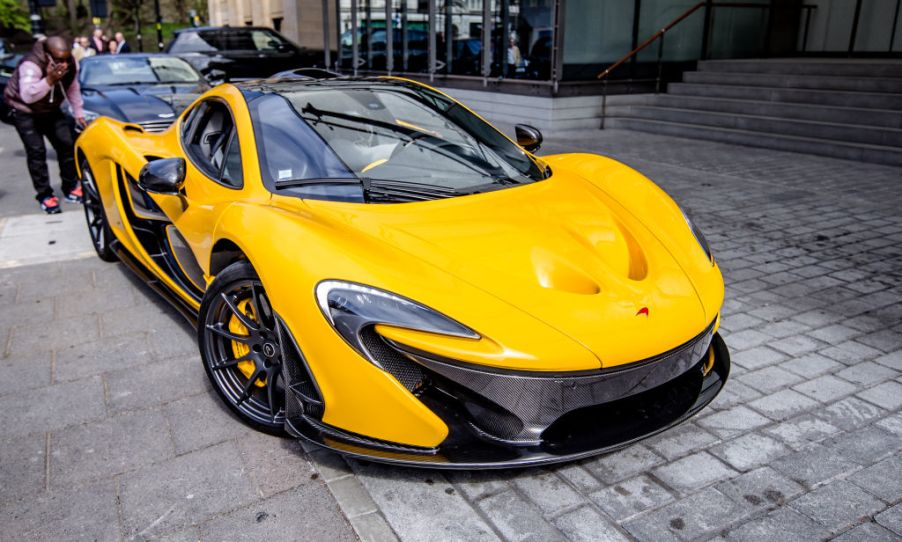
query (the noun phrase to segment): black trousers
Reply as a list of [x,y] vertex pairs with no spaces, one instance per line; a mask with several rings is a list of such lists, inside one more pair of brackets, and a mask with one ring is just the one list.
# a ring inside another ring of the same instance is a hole
[[15,127],[25,147],[28,168],[36,193],[36,199],[40,201],[54,194],[50,181],[46,157],[45,137],[49,140],[57,155],[63,194],[67,194],[76,187],[78,182],[74,157],[74,145],[71,127],[61,111],[44,114],[27,114],[17,110],[14,114]]

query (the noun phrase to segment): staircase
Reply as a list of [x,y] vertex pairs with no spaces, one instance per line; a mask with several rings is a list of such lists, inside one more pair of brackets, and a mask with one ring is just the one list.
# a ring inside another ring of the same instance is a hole
[[652,95],[631,105],[611,107],[604,126],[822,155],[854,160],[902,166],[902,61],[834,59],[776,59],[772,60],[720,60],[699,62],[698,71],[685,73],[683,82],[670,84],[667,94]]

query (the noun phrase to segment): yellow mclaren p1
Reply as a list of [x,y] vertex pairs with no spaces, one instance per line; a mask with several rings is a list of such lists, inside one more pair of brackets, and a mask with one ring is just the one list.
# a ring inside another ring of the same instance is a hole
[[195,323],[204,369],[224,403],[246,423],[266,432],[293,435],[345,454],[379,461],[444,468],[489,468],[550,463],[580,458],[622,447],[684,421],[708,404],[723,387],[730,369],[729,354],[717,331],[724,290],[722,277],[703,235],[661,189],[637,172],[613,160],[585,153],[535,157],[542,135],[532,127],[518,125],[516,144],[448,95],[407,79],[277,79],[221,85],[200,96],[165,133],[147,133],[139,126],[101,117],[87,128],[76,143],[88,228],[100,258],[122,261]]

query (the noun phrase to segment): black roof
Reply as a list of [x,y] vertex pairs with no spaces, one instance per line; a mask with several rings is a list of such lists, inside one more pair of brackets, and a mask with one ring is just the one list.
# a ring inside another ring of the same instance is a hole
[[409,81],[385,77],[341,76],[342,77],[316,78],[273,78],[243,81],[231,83],[243,93],[247,99],[263,94],[282,93],[305,89],[340,88],[371,88],[375,86],[410,87],[411,83]]
[[279,33],[272,28],[263,26],[204,26],[202,27],[188,27],[180,29],[174,31],[175,36],[182,33],[190,33],[202,31],[236,31],[259,30],[264,30],[279,34]]
[[87,61],[108,60],[113,60],[124,57],[131,58],[153,58],[158,57],[181,58],[176,55],[160,52],[138,52],[134,53],[110,54],[94,55],[84,58],[79,62],[82,63]]

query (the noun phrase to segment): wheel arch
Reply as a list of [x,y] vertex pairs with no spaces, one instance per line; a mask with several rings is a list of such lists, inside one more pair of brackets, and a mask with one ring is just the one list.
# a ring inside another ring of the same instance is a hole
[[75,162],[76,172],[79,179],[83,176],[82,163],[87,160],[86,154],[79,144],[77,145],[75,151]]
[[209,262],[209,275],[211,279],[220,273],[231,264],[241,261],[247,261],[253,265],[244,250],[235,242],[229,238],[223,237],[216,241],[211,251]]

